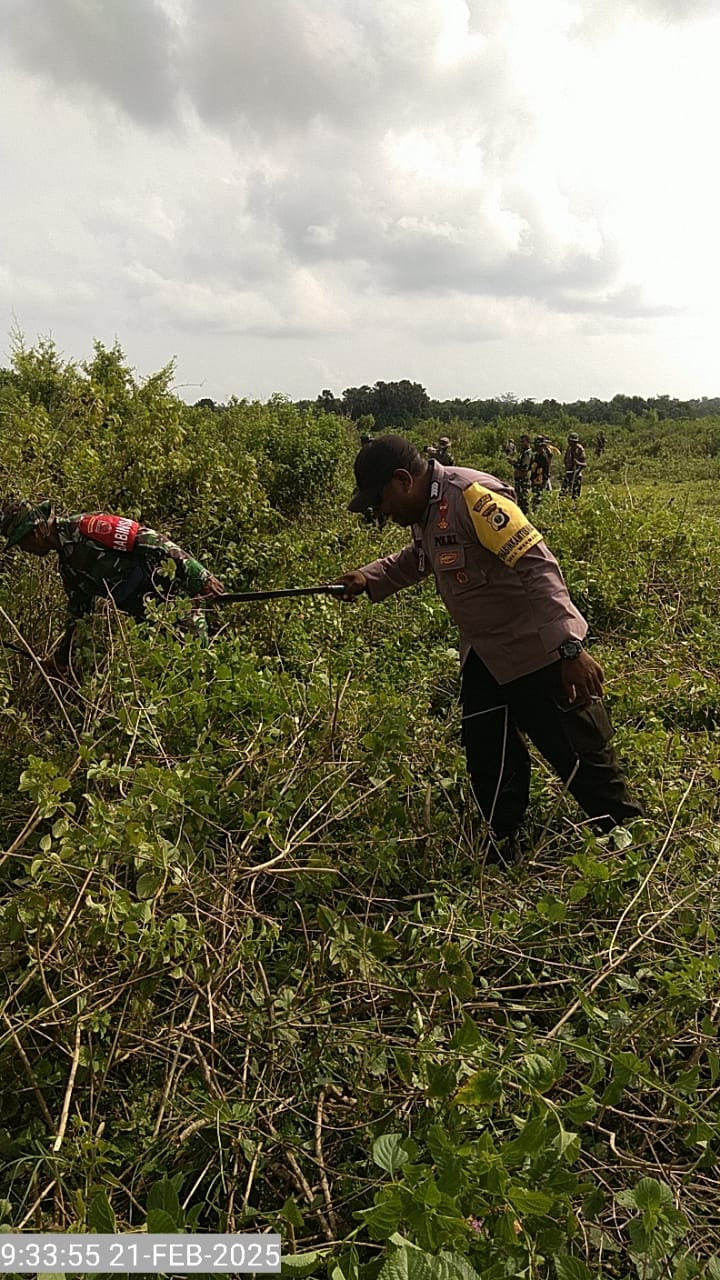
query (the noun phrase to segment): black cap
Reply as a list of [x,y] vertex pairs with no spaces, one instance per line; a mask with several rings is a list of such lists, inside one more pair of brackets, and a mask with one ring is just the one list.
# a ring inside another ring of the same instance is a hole
[[353,512],[364,512],[379,505],[384,487],[391,479],[396,470],[403,469],[415,475],[424,469],[425,463],[416,447],[409,441],[399,435],[387,434],[376,438],[362,448],[356,457],[354,465],[356,488],[347,509]]

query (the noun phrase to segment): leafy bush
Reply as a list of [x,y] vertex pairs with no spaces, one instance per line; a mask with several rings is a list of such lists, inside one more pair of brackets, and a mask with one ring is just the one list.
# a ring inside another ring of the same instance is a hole
[[[100,611],[81,628],[77,684],[50,685],[30,659],[5,647],[0,663],[0,971],[0,1155],[0,1218],[13,1229],[280,1230],[286,1245],[285,1273],[343,1280],[470,1280],[508,1275],[661,1279],[720,1275],[715,1165],[718,1159],[718,858],[715,797],[720,776],[717,518],[694,491],[648,486],[644,461],[616,487],[599,460],[577,505],[549,496],[537,517],[587,615],[607,674],[618,748],[651,815],[616,853],[599,843],[541,762],[533,772],[533,851],[526,867],[505,875],[484,866],[485,836],[470,801],[459,744],[457,652],[453,627],[429,584],[374,607],[341,608],[325,598],[234,608],[216,619],[210,649],[180,645],[165,614],[146,627]],[[344,420],[282,402],[186,407],[170,391],[170,369],[139,386],[117,348],[102,348],[78,371],[46,345],[17,353],[0,390],[0,462],[8,491],[49,492],[63,509],[115,505],[172,531],[233,585],[323,581],[401,543],[404,535],[359,524],[345,511],[355,434]],[[0,567],[2,639],[44,653],[63,604],[52,566],[17,554]],[[494,467],[488,433],[470,461]],[[710,451],[697,457],[713,487]]]

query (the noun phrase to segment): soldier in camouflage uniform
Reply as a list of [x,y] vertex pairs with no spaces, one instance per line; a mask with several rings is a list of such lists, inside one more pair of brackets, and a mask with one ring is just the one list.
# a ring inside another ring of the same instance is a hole
[[565,473],[562,484],[561,495],[566,496],[570,495],[575,500],[580,497],[583,471],[586,464],[586,456],[584,448],[579,440],[579,435],[575,432],[570,432],[567,438],[568,443],[564,458]]
[[551,456],[546,444],[544,435],[535,438],[530,471],[530,480],[532,492],[532,503],[533,509],[537,509],[543,494],[549,487]]
[[519,507],[527,514],[529,508],[530,492],[530,475],[533,458],[533,454],[530,442],[530,437],[526,434],[522,434],[519,441],[519,449],[513,460],[514,474],[514,486]]
[[436,446],[435,457],[437,462],[444,466],[454,466],[455,462],[451,450],[451,442],[449,438],[443,435],[439,439]]
[[[47,668],[59,672],[67,669],[72,638],[77,620],[90,612],[97,597],[110,597],[121,612],[142,620],[147,597],[161,600],[178,593],[191,597],[194,604],[188,618],[183,620],[183,628],[207,643],[207,624],[203,608],[198,598],[222,594],[223,587],[210,572],[167,537],[128,518],[99,513],[62,517],[55,514],[49,500],[35,504],[21,500],[6,505],[0,519],[0,533],[7,538],[5,550],[16,546],[33,555],[43,557],[55,550],[58,556],[58,566],[68,601],[68,613],[65,633]],[[174,563],[175,573],[168,572],[168,560]]]

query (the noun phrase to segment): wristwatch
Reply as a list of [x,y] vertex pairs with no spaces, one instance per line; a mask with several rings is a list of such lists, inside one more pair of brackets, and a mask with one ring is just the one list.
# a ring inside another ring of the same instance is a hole
[[569,639],[558,645],[558,653],[562,659],[571,660],[577,658],[584,648],[583,642],[576,639]]

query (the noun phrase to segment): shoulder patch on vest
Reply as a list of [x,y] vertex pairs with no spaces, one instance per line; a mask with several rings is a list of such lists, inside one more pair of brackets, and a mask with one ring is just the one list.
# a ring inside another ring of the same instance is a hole
[[531,525],[519,507],[509,499],[488,489],[476,482],[464,490],[463,494],[476,536],[481,544],[495,555],[504,563],[511,567],[533,546],[542,541],[543,535]]
[[98,513],[83,515],[78,522],[78,526],[82,534],[105,548],[115,551],[127,552],[132,551],[140,527],[138,523],[126,517]]

